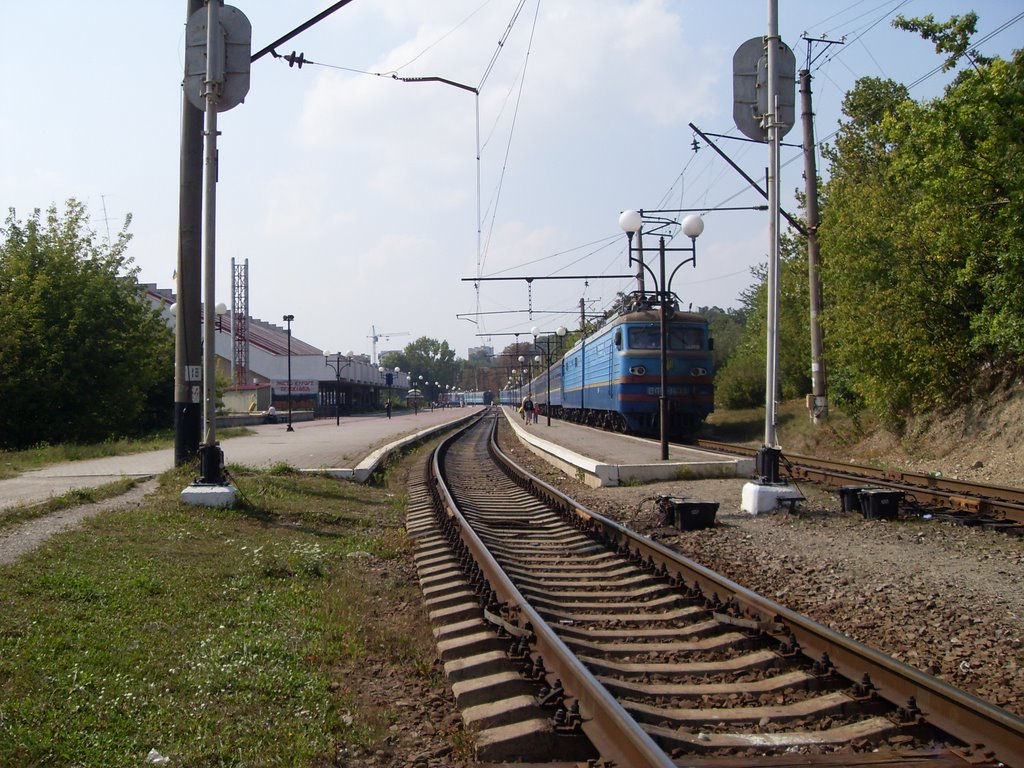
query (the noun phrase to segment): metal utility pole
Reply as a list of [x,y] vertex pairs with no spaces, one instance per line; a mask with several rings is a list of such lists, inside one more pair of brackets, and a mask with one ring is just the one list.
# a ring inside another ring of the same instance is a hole
[[203,315],[204,319],[202,367],[203,439],[200,454],[201,484],[224,486],[223,455],[216,440],[215,380],[216,362],[214,317],[215,297],[216,194],[217,172],[217,113],[240,104],[249,89],[249,56],[251,37],[251,24],[237,8],[222,5],[221,0],[207,0],[205,12],[201,7],[189,17],[186,30],[186,67],[183,88],[188,102],[205,113],[203,167]]
[[779,242],[781,206],[779,200],[780,140],[794,124],[794,94],[795,58],[792,52],[781,40],[778,30],[778,0],[768,0],[768,34],[762,38],[751,38],[738,48],[733,58],[734,88],[734,120],[740,131],[755,141],[766,141],[769,148],[767,191],[769,214],[769,237],[767,325],[766,406],[764,444],[757,454],[757,470],[761,483],[774,484],[779,482],[779,461],[781,453],[777,440],[778,372]]
[[214,52],[223,45],[220,28],[220,0],[207,0],[208,19],[206,29],[207,68],[204,88],[205,92],[204,205],[203,219],[204,223],[203,274],[204,285],[203,382],[203,449],[201,453],[202,481],[209,483],[221,482],[223,478],[222,468],[223,456],[217,446],[215,389],[216,355],[213,316],[216,302],[215,287],[216,200],[217,164],[217,123],[218,99],[224,75],[223,66]]
[[780,139],[779,132],[777,67],[779,34],[778,29],[778,0],[768,0],[768,33],[766,37],[767,57],[767,110],[764,120],[768,133],[769,155],[768,178],[769,232],[770,247],[768,269],[766,409],[764,448],[773,452],[775,471],[765,473],[767,482],[777,482],[778,452],[777,431],[778,379],[777,371],[778,359],[778,305],[779,240],[780,206],[779,201]]
[[641,301],[643,301],[645,294],[644,253],[642,241],[643,233],[642,225],[636,232],[637,242],[637,289]]
[[[179,233],[176,284],[175,373],[174,403],[175,465],[179,466],[197,458],[200,443],[202,414],[200,389],[202,352],[200,331],[202,185],[203,162],[203,111],[193,105],[183,90],[181,134],[179,200]],[[187,0],[187,19],[203,7],[203,0]]]
[[581,296],[580,303],[580,317],[581,345],[581,398],[580,409],[582,413],[585,409],[586,355],[586,323],[585,300]]

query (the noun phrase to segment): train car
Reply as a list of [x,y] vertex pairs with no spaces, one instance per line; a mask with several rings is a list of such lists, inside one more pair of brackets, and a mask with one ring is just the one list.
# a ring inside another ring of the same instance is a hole
[[517,397],[519,389],[517,387],[512,389],[504,389],[499,392],[499,403],[502,405],[513,406],[518,408],[521,402],[519,397]]
[[540,372],[529,384],[529,388],[523,391],[531,392],[535,405],[541,415],[545,415],[550,406],[553,414],[557,413],[562,401],[562,361],[560,358],[547,369]]
[[[592,336],[577,343],[562,359],[561,406],[552,412],[569,420],[624,432],[655,434],[659,431],[660,359],[660,321],[658,309],[642,308],[619,314]],[[668,432],[675,439],[694,432],[712,411],[714,406],[712,348],[706,319],[697,313],[673,311],[669,314],[668,329],[667,389],[669,413]]]
[[459,392],[456,396],[460,400],[462,405],[469,406],[477,406],[490,405],[493,397],[491,391],[475,391],[471,392]]

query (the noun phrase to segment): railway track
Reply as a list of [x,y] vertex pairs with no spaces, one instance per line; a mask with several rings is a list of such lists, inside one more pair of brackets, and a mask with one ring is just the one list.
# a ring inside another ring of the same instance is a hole
[[493,440],[493,417],[442,443],[430,461],[431,472],[412,493],[409,531],[419,541],[418,562],[424,591],[439,638],[439,649],[466,723],[476,731],[479,759],[598,761],[617,766],[738,765],[1024,765],[1024,721],[813,622],[583,508],[502,457]]
[[[944,477],[939,474],[928,474],[839,462],[786,453],[781,468],[782,474],[796,481],[810,481],[835,486],[855,485],[869,483],[874,486],[900,491],[906,501],[930,509],[941,510],[960,522],[981,525],[1024,536],[1024,489],[984,484]],[[754,456],[758,449],[710,440],[697,440],[696,444],[699,448],[735,455]]]

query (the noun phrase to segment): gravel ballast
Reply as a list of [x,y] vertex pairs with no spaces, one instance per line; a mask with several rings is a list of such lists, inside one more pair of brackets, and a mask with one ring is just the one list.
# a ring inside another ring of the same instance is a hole
[[[783,510],[754,517],[739,510],[743,480],[678,481],[627,487],[592,489],[559,471],[508,439],[509,430],[502,430],[500,442],[513,459],[592,510],[642,532],[707,567],[802,614],[1024,718],[1024,540],[991,531],[912,517],[895,521],[863,519],[859,514],[842,512],[837,494],[813,485],[801,486],[807,499],[792,513]],[[685,532],[661,526],[651,498],[661,494],[714,501],[720,504],[714,528]]]

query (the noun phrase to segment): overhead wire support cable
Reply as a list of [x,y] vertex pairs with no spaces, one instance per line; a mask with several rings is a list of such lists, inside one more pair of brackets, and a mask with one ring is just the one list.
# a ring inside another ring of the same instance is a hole
[[290,40],[299,34],[335,12],[350,3],[353,0],[340,0],[319,14],[267,46],[251,56],[250,62],[254,62],[266,55],[268,53],[272,53],[275,57],[279,57],[274,51],[275,48]]
[[[715,144],[708,138],[708,134],[702,132],[693,123],[689,123],[689,127],[696,132],[724,159],[756,190],[764,197],[768,199],[768,193],[751,177],[744,171]],[[785,217],[790,224],[802,235],[807,235],[806,227],[797,219],[783,209],[780,210],[781,215]]]
[[439,82],[450,85],[454,87],[468,91],[475,94],[479,94],[478,88],[471,86],[446,78],[437,76],[415,77],[403,77],[394,73],[390,76],[396,80],[409,83],[418,82]]
[[560,275],[538,276],[518,276],[496,277],[479,277],[461,278],[462,282],[504,281],[523,280],[529,283],[536,280],[551,280],[572,279],[581,280],[604,279],[630,279],[636,276],[632,274],[625,275]]

